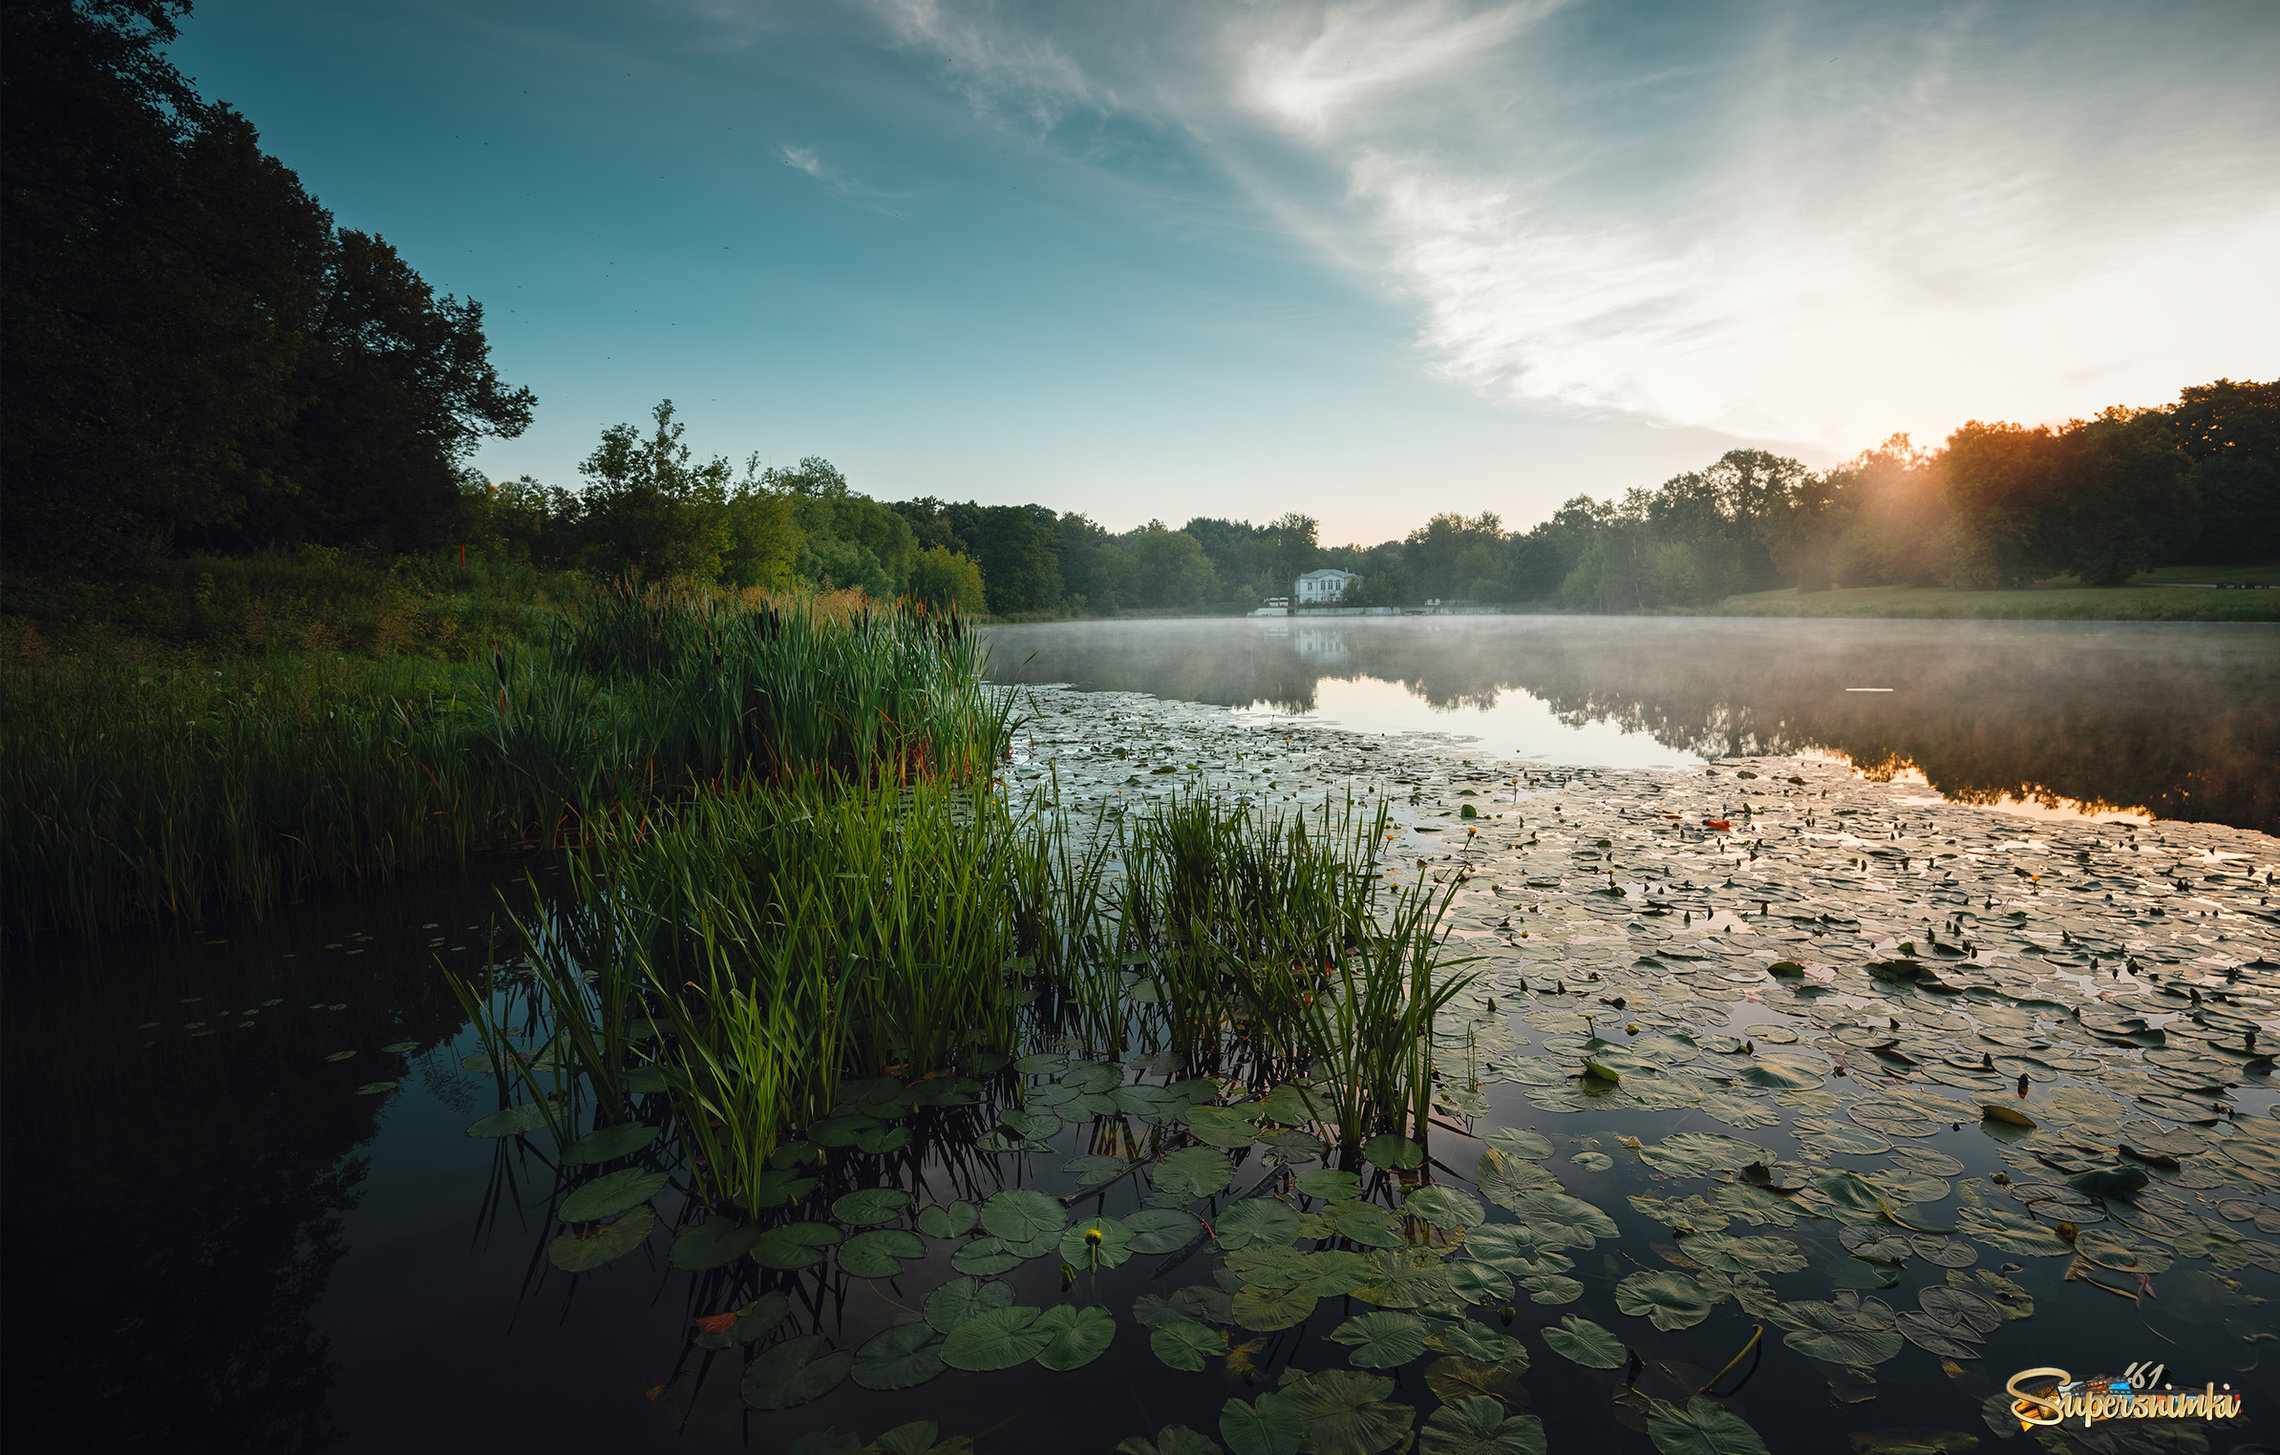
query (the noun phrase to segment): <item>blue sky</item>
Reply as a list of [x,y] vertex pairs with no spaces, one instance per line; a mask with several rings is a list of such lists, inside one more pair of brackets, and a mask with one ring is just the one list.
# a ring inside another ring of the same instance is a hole
[[1385,539],[1446,508],[1530,524],[1573,493],[1619,494],[1750,443],[1829,463],[1904,429],[1928,443],[1969,417],[2054,420],[2169,398],[2187,382],[2280,375],[2280,12],[2269,4],[2005,4],[1151,3],[1112,6],[947,0],[822,4],[201,0],[174,54],[207,95],[236,104],[343,224],[387,236],[438,289],[482,300],[497,361],[541,400],[534,428],[478,454],[480,469],[568,484],[602,428],[674,398],[701,453],[832,458],[868,494],[1045,503],[1123,529],[1152,517],[1318,515],[1326,541]]

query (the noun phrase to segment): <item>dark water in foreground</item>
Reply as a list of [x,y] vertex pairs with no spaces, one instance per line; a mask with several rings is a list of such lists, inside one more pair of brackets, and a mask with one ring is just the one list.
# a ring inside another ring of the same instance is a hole
[[1566,762],[1636,768],[1739,755],[1829,751],[1871,770],[1918,773],[1955,801],[2144,810],[2152,815],[2280,832],[2280,625],[2219,625],[1516,617],[1206,619],[994,628],[993,669],[1003,680],[1141,693],[1340,724],[1364,732],[1439,732],[1477,738],[1484,750]]
[[[1540,1165],[1620,1229],[1568,1254],[1577,1301],[1475,1308],[1473,1322],[1528,1344],[1534,1364],[1507,1397],[1542,1420],[1550,1451],[1644,1455],[1643,1395],[1684,1405],[1761,1322],[1732,1302],[1669,1330],[1617,1305],[1624,1284],[1714,1255],[1681,1227],[1794,1242],[1766,1295],[1800,1306],[1864,1295],[1921,1335],[1925,1291],[1984,1273],[2017,1278],[2035,1311],[1993,1326],[1957,1366],[1910,1341],[1861,1384],[1794,1350],[1774,1322],[1732,1401],[1775,1453],[1972,1449],[1951,1435],[1907,1444],[1895,1431],[1958,1431],[1989,1452],[2039,1448],[1984,1423],[1980,1403],[2011,1371],[2046,1364],[2086,1374],[2142,1358],[2246,1392],[2249,1418],[2230,1429],[2102,1430],[2055,1448],[2102,1454],[2269,1450],[2280,1391],[2269,1334],[2280,1328],[2280,1160],[2270,1071],[2236,1048],[2251,1024],[2280,1042],[2280,925],[2259,880],[2280,864],[2270,840],[2164,844],[2106,825],[2019,826],[1925,840],[1947,879],[1875,812],[1698,774],[1680,816],[1577,790],[1558,823],[1537,800],[1488,795],[1543,834],[1455,924],[1468,949],[1489,953],[1495,1005],[1468,1014],[1488,1084],[1432,1142],[1435,1183],[1464,1189],[1497,1130],[1535,1128],[1552,1148]],[[1076,1288],[1117,1314],[1116,1343],[1084,1369],[949,1373],[895,1394],[844,1383],[811,1405],[757,1412],[739,1395],[739,1352],[693,1349],[690,1321],[749,1301],[754,1272],[680,1273],[665,1258],[683,1203],[676,1165],[648,1248],[577,1279],[548,1264],[560,1191],[553,1142],[463,1136],[497,1101],[492,1080],[460,1065],[478,1046],[441,972],[480,966],[502,901],[528,902],[513,865],[481,882],[329,894],[254,921],[9,950],[6,984],[0,1442],[13,1449],[775,1451],[828,1424],[869,1438],[922,1414],[987,1453],[1104,1451],[1174,1420],[1215,1435],[1227,1399],[1256,1400],[1286,1368],[1344,1369],[1328,1333],[1367,1303],[1330,1298],[1298,1329],[1230,1337],[1260,1372],[1167,1369],[1130,1313],[1135,1298],[1211,1282],[1222,1257],[1141,1258]],[[1977,782],[2152,804],[2165,800],[2085,784],[2159,783],[2270,813],[2271,643],[2202,632],[2190,659],[2131,638],[2029,654],[2007,628],[1950,669],[1896,638],[1823,650],[1799,638],[1701,637],[1646,653],[1667,695],[1616,691],[1617,630],[1575,623],[1577,638],[1498,638],[1523,673],[1561,713],[1664,728],[1690,751],[1789,742],[1912,761],[1952,796]],[[1906,1231],[1870,1212],[1756,1224],[1726,1201],[1732,1183],[1633,1155],[1702,1132],[1874,1182],[1913,1224],[1947,1230],[1978,1216],[1968,1268],[1952,1270],[1912,1243],[1892,1273],[1854,1254]],[[1243,621],[1146,627],[1122,668],[1090,628],[1040,630],[1033,676],[1134,691],[1184,670],[1187,695],[1306,707],[1335,675],[1255,691],[1225,658],[1249,650],[1254,674],[1296,652]],[[848,1159],[850,1180],[913,1188],[916,1206],[1023,1185],[1070,1192],[1069,1158],[1121,1148],[1074,1112],[1044,1153],[987,1158],[923,1135],[902,1158]],[[896,1280],[800,1274],[794,1322],[856,1350],[954,1276],[948,1242],[936,1242]],[[1908,924],[1975,914],[1984,983],[1937,995],[1871,982],[1860,968]],[[1645,1023],[1635,1054],[1672,1031],[1699,1042],[1583,1105],[1566,1064],[1625,1014]],[[1635,1383],[1548,1352],[1541,1330],[1572,1314],[1613,1330],[1647,1361]],[[1793,870],[1697,828],[1698,809],[1756,802],[1797,847]],[[2135,1202],[2073,1191],[2069,1177],[2144,1139],[2172,1161]],[[2011,1076],[2031,1077],[2042,1164],[1968,1119],[1971,1102],[2009,1096]],[[2134,777],[2065,739],[2101,733],[2104,753],[2159,752],[2174,766],[2226,742],[2264,757]],[[1913,687],[1907,710],[1814,700],[1812,682]],[[1440,1406],[1426,1357],[1386,1374],[1420,1421]],[[1023,1305],[1063,1300],[1056,1257],[1005,1274]],[[1401,778],[1443,817],[1474,798],[1455,773]],[[1619,869],[1661,886],[1661,911],[1601,897]],[[1136,1177],[1073,1207],[1124,1217],[1146,1192]],[[2097,1255],[2071,1280],[2051,1229],[2079,1226]],[[1407,642],[1423,683],[1441,635],[1421,631]],[[2104,1084],[2127,1106],[2111,1122],[2083,1093]],[[1768,978],[1776,954],[1805,962],[1811,981]],[[1249,1148],[1230,1192],[1253,1187],[1265,1157]],[[1753,918],[1758,894],[1793,902]]]

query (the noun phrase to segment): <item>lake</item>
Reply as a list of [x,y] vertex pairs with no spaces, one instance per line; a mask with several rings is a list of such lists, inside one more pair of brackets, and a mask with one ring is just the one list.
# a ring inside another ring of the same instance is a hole
[[[2246,1397],[2238,1422],[2159,1421],[2040,1433],[2044,1449],[2109,1452],[2268,1449],[2280,1388],[2265,1364],[2280,1285],[2280,1133],[2268,1051],[2280,1037],[2280,915],[2271,906],[2276,635],[2271,629],[1518,619],[1060,624],[994,631],[997,671],[1041,688],[1007,778],[1099,823],[1195,791],[1284,812],[1351,798],[1389,812],[1389,873],[1449,889],[1449,945],[1480,974],[1443,1016],[1429,1162],[1390,1148],[1344,1185],[1286,1102],[1197,1117],[1178,1098],[1224,1096],[1149,1051],[1076,1043],[1039,1021],[1019,1060],[924,1111],[880,1088],[865,1146],[833,1149],[797,1217],[840,1240],[884,1225],[922,1249],[889,1274],[831,1255],[690,1269],[686,1167],[666,1140],[605,1164],[668,1178],[633,1253],[577,1276],[556,1266],[565,1196],[595,1179],[547,1135],[467,1135],[501,1100],[446,976],[515,962],[501,912],[552,903],[559,877],[547,859],[487,861],[472,878],[322,893],[259,918],[10,948],[5,1035],[5,1435],[12,1448],[739,1450],[852,1450],[913,1419],[984,1452],[1286,1450],[1283,1420],[1317,1449],[1378,1449],[1421,1429],[1431,1450],[1746,1451],[1725,1421],[1746,1421],[1773,1451],[2032,1449],[2000,1412],[2005,1379],[2037,1365],[2112,1376],[2139,1361]],[[1064,1371],[980,1345],[943,1294],[971,1276],[1018,1308],[1103,1310],[1114,1338]],[[1018,1190],[1108,1222],[1117,1248],[949,1231]],[[492,1001],[539,1048],[549,1036],[510,974]],[[745,1341],[696,1321],[765,1306],[777,1319]]]
[[1377,733],[1452,735],[1494,756],[1619,767],[1667,765],[1739,754],[1830,753],[1875,774],[1910,776],[1955,801],[2073,814],[2124,811],[2280,831],[2280,626],[2053,622],[1950,622],[1497,616],[1378,618],[1260,618],[1052,624],[994,628],[993,671],[1004,681],[1150,694]]

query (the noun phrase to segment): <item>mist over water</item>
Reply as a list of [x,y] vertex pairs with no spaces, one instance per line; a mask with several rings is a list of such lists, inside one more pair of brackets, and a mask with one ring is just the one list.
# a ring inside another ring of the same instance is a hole
[[997,680],[1128,692],[1308,718],[1367,732],[1444,734],[1476,739],[1484,753],[1623,768],[1804,751],[1840,755],[1874,776],[1916,773],[1949,800],[2117,811],[2280,831],[2280,626],[2078,623],[1500,617],[1226,619],[1020,625],[990,631]]

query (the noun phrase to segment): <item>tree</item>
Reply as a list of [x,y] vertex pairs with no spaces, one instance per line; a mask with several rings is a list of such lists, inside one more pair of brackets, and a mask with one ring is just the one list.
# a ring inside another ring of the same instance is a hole
[[929,547],[916,553],[906,595],[938,608],[951,607],[970,612],[987,610],[987,599],[981,570],[970,557],[938,547]]
[[2166,412],[2171,433],[2192,466],[2201,512],[2197,538],[2178,547],[2194,562],[2266,561],[2280,558],[2280,380],[2257,383],[2221,380],[2183,390],[2179,402]]
[[2161,414],[2111,409],[2089,422],[2075,421],[2065,432],[2065,489],[2056,550],[2057,562],[2090,585],[2119,585],[2194,537],[2199,507],[2190,462],[2177,446]]
[[1192,607],[1216,598],[1218,585],[1215,573],[1199,542],[1184,531],[1170,531],[1157,521],[1129,535],[1126,543],[1133,562],[1134,590],[1141,605],[1158,608]]
[[1936,467],[1951,519],[1955,542],[1955,581],[1958,586],[2009,588],[2023,585],[2050,560],[2050,543],[2043,518],[2061,484],[2061,447],[2055,434],[2045,426],[2031,429],[2015,424],[1970,421],[1951,435]]
[[981,512],[977,557],[986,586],[990,611],[1000,614],[1050,610],[1059,605],[1063,590],[1058,568],[1054,513],[1039,506],[985,507]]
[[1311,516],[1291,511],[1279,517],[1266,528],[1270,541],[1269,581],[1261,584],[1272,585],[1271,595],[1289,595],[1298,577],[1317,567],[1319,555],[1319,521]]
[[695,465],[670,400],[662,400],[652,411],[654,430],[646,437],[631,424],[611,426],[579,469],[589,482],[584,494],[582,528],[600,567],[654,578],[683,576],[714,580],[732,541],[725,508],[730,468],[723,457]]

